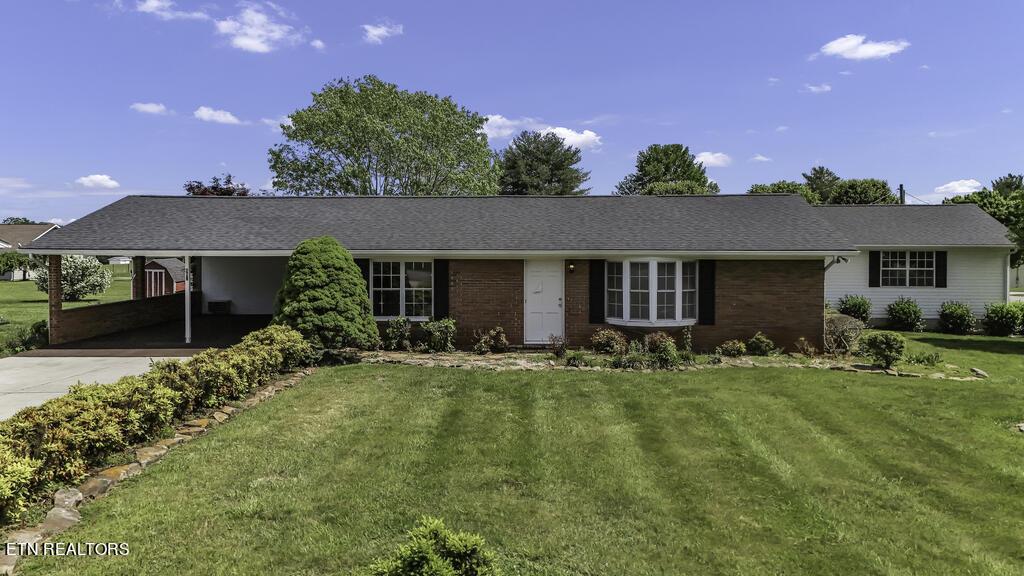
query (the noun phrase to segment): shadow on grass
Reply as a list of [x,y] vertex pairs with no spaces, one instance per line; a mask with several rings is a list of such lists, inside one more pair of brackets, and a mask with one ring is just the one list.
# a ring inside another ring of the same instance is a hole
[[943,348],[957,350],[967,350],[1003,354],[1024,355],[1024,339],[1015,339],[1007,338],[979,340],[958,338],[952,339],[927,337],[923,338],[916,338],[915,341]]

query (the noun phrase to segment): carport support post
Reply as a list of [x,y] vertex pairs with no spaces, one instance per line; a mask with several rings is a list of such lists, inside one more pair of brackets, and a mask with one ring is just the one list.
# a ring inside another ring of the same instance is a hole
[[191,256],[185,256],[185,343],[190,345],[192,338],[191,311],[192,289]]
[[48,275],[48,337],[50,345],[60,343],[60,336],[61,324],[60,319],[62,308],[62,270],[61,255],[50,255],[47,257]]
[[131,263],[132,281],[131,286],[132,290],[131,299],[136,300],[146,298],[146,291],[145,256],[134,256]]

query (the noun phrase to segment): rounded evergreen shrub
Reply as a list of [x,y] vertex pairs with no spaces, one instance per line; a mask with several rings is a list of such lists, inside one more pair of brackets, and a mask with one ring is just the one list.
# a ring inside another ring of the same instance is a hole
[[742,341],[733,339],[724,342],[715,349],[715,354],[720,356],[733,357],[743,356],[747,353],[746,344]]
[[924,327],[923,311],[915,300],[904,296],[900,296],[886,308],[889,325],[893,330],[917,332],[922,331]]
[[746,342],[746,350],[748,354],[758,356],[769,356],[777,350],[773,341],[761,332],[759,331]]
[[325,236],[302,241],[289,258],[285,278],[278,297],[273,323],[294,327],[316,349],[354,347],[364,349],[375,349],[381,340],[373,316],[366,284],[358,267],[348,251],[331,237]]
[[874,332],[861,339],[860,348],[862,352],[884,368],[889,369],[904,356],[906,341],[902,335],[892,332]]
[[963,335],[973,333],[976,327],[977,320],[968,305],[962,302],[956,301],[948,301],[941,304],[939,315],[939,327],[941,331],[946,333]]
[[604,354],[624,354],[628,348],[629,342],[625,335],[620,331],[610,328],[604,328],[596,331],[591,338],[591,345],[596,352]]
[[1024,325],[1024,307],[1018,306],[1013,303],[995,303],[986,305],[983,323],[987,334],[995,336],[1009,336],[1020,331]]
[[464,532],[454,532],[446,527],[443,521],[437,518],[425,517],[408,533],[408,542],[400,546],[395,553],[374,563],[369,569],[369,575],[376,576],[496,576],[501,573],[495,564],[495,555],[489,549],[483,538],[475,534]]
[[866,323],[870,319],[871,306],[871,302],[866,296],[851,294],[847,294],[840,298],[837,303],[837,311],[842,314],[855,318]]

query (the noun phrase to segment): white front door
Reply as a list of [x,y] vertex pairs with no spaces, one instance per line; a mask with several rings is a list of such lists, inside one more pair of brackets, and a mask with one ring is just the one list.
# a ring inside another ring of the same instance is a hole
[[551,336],[563,336],[563,260],[526,260],[525,265],[525,343],[547,343]]

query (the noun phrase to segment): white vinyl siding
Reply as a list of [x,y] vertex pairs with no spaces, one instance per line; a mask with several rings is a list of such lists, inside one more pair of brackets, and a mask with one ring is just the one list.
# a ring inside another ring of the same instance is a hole
[[[835,264],[825,274],[825,294],[827,302],[835,306],[838,299],[847,294],[857,294],[865,296],[872,301],[871,317],[884,319],[886,306],[902,295],[912,298],[921,306],[926,318],[936,319],[942,302],[950,300],[958,300],[967,303],[976,315],[982,315],[986,304],[1006,301],[1007,283],[1008,250],[991,248],[946,248],[947,255],[947,288],[898,286],[868,288],[868,274],[869,248],[863,248],[861,255],[849,257],[849,262]],[[893,247],[877,249],[883,251],[896,250],[909,251],[922,249]],[[927,248],[929,252],[943,248]]]

